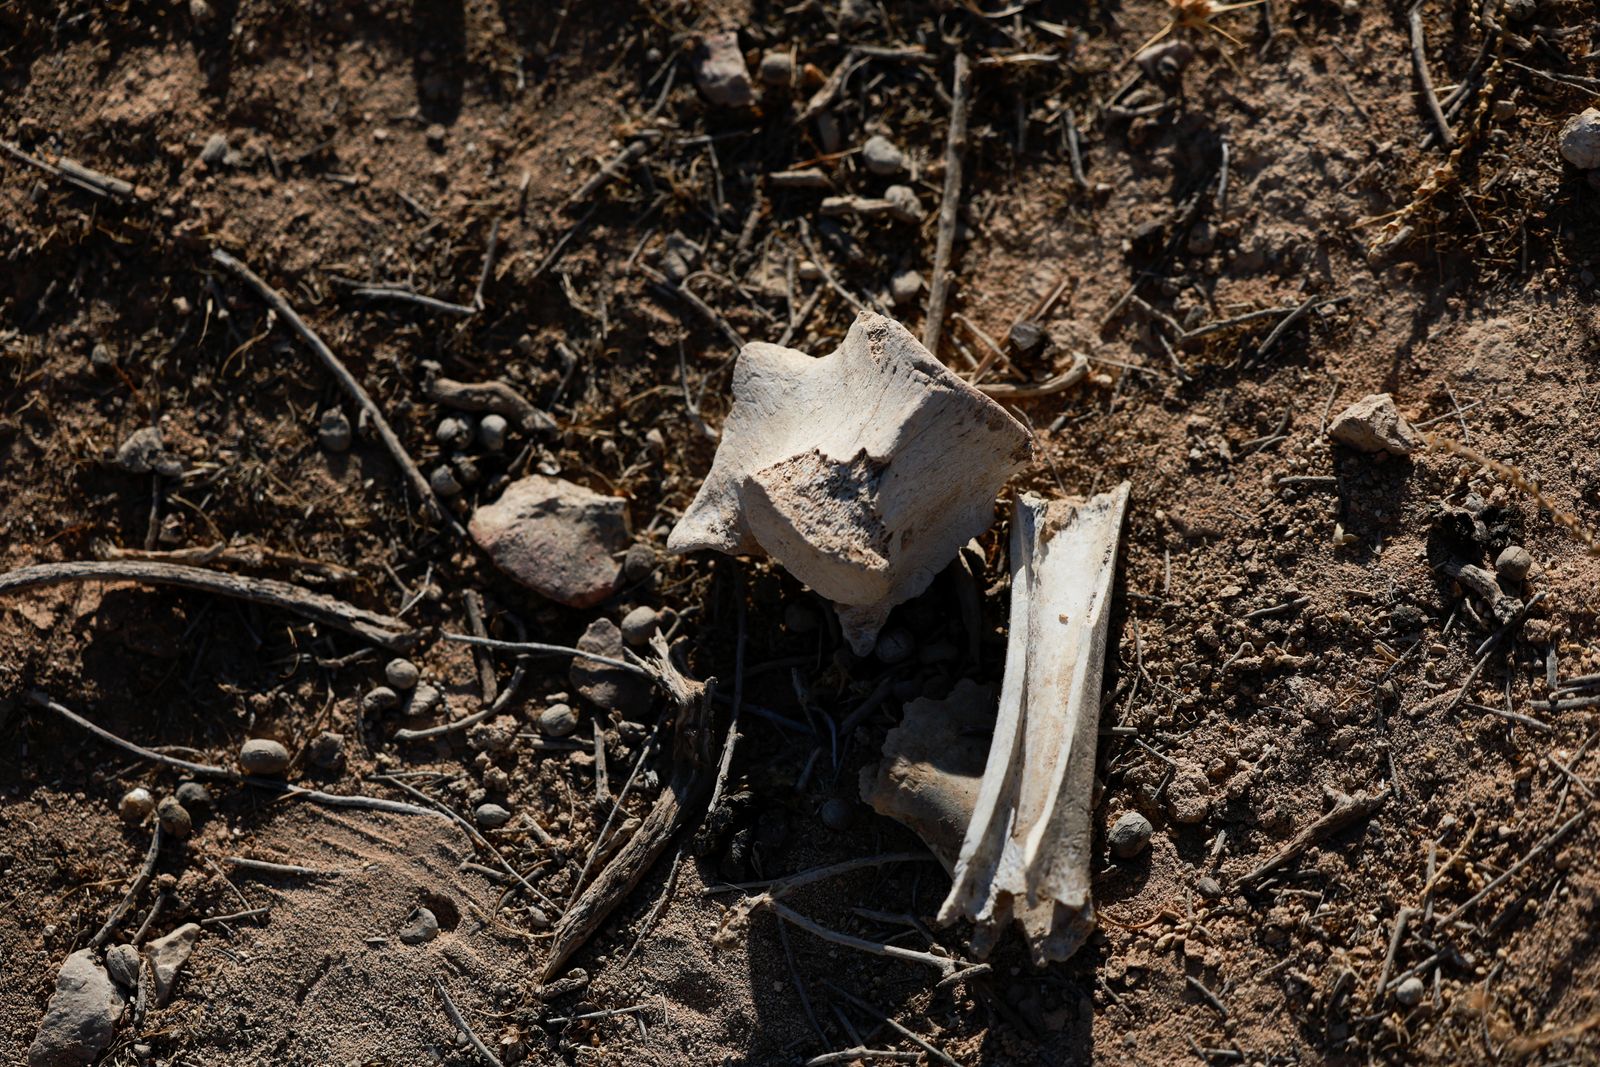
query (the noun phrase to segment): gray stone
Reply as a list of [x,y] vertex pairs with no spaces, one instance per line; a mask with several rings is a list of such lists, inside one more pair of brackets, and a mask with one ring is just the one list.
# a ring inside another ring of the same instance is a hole
[[161,831],[180,840],[188,838],[192,834],[193,824],[191,816],[187,809],[173,796],[162,797],[156,808],[156,812]]
[[1519,581],[1523,580],[1531,570],[1534,562],[1530,553],[1523,547],[1516,545],[1510,545],[1500,553],[1495,562],[1495,568],[1498,574],[1510,580]]
[[385,667],[385,679],[392,688],[397,691],[404,691],[412,689],[417,685],[420,677],[420,672],[418,667],[410,661],[402,658],[390,661]]
[[137,824],[142,822],[155,810],[155,801],[151,793],[143,787],[137,787],[124,794],[119,803],[119,815],[126,823]]
[[214,801],[208,789],[202,783],[190,781],[180,784],[175,793],[176,799],[191,813],[208,811],[213,807]]
[[141,474],[153,471],[167,477],[176,477],[182,474],[183,467],[180,459],[166,450],[159,430],[154,427],[143,427],[133,432],[118,448],[115,461],[119,467],[130,473]]
[[505,446],[509,427],[506,418],[498,414],[491,413],[483,416],[478,425],[477,434],[479,443],[486,451],[495,452],[502,451]]
[[759,66],[758,77],[763,84],[777,88],[788,86],[793,81],[794,63],[791,53],[779,51],[769,51],[763,55]]
[[398,934],[399,939],[406,945],[418,945],[426,943],[437,937],[440,931],[437,919],[433,912],[426,908],[418,907],[411,912]]
[[576,608],[588,608],[610,596],[616,586],[620,567],[613,557],[627,548],[630,542],[625,501],[600,494],[560,479],[535,474],[511,484],[496,503],[476,509],[469,526],[474,540],[503,572],[522,584],[559,603]]
[[921,222],[926,216],[926,211],[915,192],[909,185],[890,185],[884,192],[884,199],[890,203],[892,216],[904,222]]
[[736,30],[705,35],[695,54],[695,75],[697,84],[701,91],[712,104],[722,107],[737,108],[747,107],[754,103],[754,91],[744,56],[740,48]]
[[1360,451],[1369,453],[1384,452],[1400,456],[1407,455],[1423,447],[1424,440],[1399,413],[1389,393],[1368,395],[1348,407],[1335,418],[1327,432],[1332,439]]
[[923,276],[917,270],[900,270],[892,276],[889,284],[891,300],[898,306],[904,306],[915,302],[920,295],[924,285]]
[[[627,718],[636,718],[649,711],[651,690],[649,681],[640,674],[574,657],[569,668],[569,678],[577,694],[591,704],[605,711],[618,710]],[[616,660],[626,660],[621,632],[612,620],[601,618],[591,624],[576,644],[577,649]]]
[[495,803],[485,803],[479,805],[474,812],[474,819],[478,827],[485,830],[496,829],[503,826],[510,821],[512,814],[505,808]]
[[1563,126],[1560,136],[1560,151],[1565,160],[1579,169],[1588,170],[1600,168],[1600,109],[1590,107],[1569,119]]
[[1425,989],[1423,981],[1419,977],[1413,976],[1407,978],[1396,987],[1394,996],[1397,1002],[1406,1007],[1413,1007],[1420,1003],[1424,997]]
[[646,544],[636,543],[629,547],[625,555],[622,570],[624,579],[630,583],[637,583],[646,580],[653,574],[656,560],[654,551]]
[[106,950],[105,966],[112,979],[123,989],[131,993],[137,988],[140,965],[140,956],[138,950],[131,944],[118,944]]
[[852,820],[853,812],[853,807],[847,800],[835,797],[824,802],[819,813],[824,826],[831,830],[842,831],[848,828]]
[[1149,845],[1153,830],[1152,826],[1148,819],[1138,812],[1128,812],[1118,818],[1107,833],[1108,846],[1115,857],[1129,859],[1144,851]]
[[578,714],[566,703],[558,703],[550,706],[539,717],[539,729],[546,736],[556,738],[566,737],[574,732],[578,725]]
[[170,997],[180,970],[191,954],[202,928],[198,924],[190,923],[179,927],[163,937],[149,942],[145,947],[145,954],[151,965],[156,1002],[157,1006],[164,1005]]
[[326,770],[336,770],[343,766],[346,756],[346,740],[342,734],[332,731],[323,731],[312,738],[306,749],[306,756],[313,766]]
[[330,408],[323,412],[318,425],[318,437],[320,445],[331,453],[342,453],[348,451],[353,441],[353,431],[348,419],[341,409]]
[[432,714],[439,710],[444,703],[444,695],[435,687],[428,684],[419,684],[412,692],[404,710],[406,716],[419,717]]
[[229,146],[226,136],[219,132],[211,135],[201,150],[199,159],[209,167],[216,167],[224,162]]
[[633,609],[623,618],[620,628],[624,643],[637,649],[647,647],[652,637],[657,631],[659,623],[659,613],[649,606],[642,605]]
[[900,172],[905,166],[905,157],[901,149],[888,139],[882,136],[873,136],[864,143],[861,153],[863,163],[868,171],[877,176],[891,176]]
[[363,708],[369,713],[376,713],[396,707],[400,698],[394,690],[386,686],[376,686],[363,697]]
[[474,428],[467,419],[457,416],[450,416],[441,420],[435,431],[435,438],[442,445],[450,449],[459,449],[465,447],[474,436]]
[[125,1007],[125,999],[113,983],[106,969],[95,962],[93,949],[83,949],[68,956],[57,977],[56,989],[49,999],[45,1014],[28,1054],[28,1067],[88,1067],[113,1040],[116,1024]]
[[273,776],[281,774],[288,769],[291,759],[289,752],[282,744],[274,740],[262,738],[253,738],[246,741],[239,750],[238,761],[241,769],[246,775],[265,776]]
[[435,468],[429,475],[429,481],[430,487],[435,494],[442,499],[452,498],[460,494],[462,488],[454,473],[449,466],[442,465]]

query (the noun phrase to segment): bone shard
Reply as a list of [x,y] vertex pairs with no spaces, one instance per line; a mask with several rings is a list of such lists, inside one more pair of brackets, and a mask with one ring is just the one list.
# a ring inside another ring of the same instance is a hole
[[947,370],[897,322],[863,311],[835,352],[820,358],[759,341],[744,346],[734,369],[732,406],[711,470],[692,504],[669,536],[668,548],[678,554],[706,548],[730,554],[766,553],[836,606],[845,637],[858,654],[868,654],[892,607],[922,592],[962,545],[992,524],[995,496],[1008,477],[1031,458],[1030,432],[997,404]]
[[[1095,925],[1090,884],[1095,753],[1112,584],[1129,486],[1083,501],[1048,501],[1026,494],[1017,500],[1011,534],[1012,598],[1007,656],[993,736],[939,920],[945,924],[963,918],[974,923],[973,951],[984,957],[1014,918],[1022,925],[1036,965],[1066,959],[1082,944]],[[921,808],[946,825],[950,798],[970,794],[970,781],[956,769],[939,804]],[[921,789],[936,793],[924,776]],[[868,797],[881,811],[887,805]]]

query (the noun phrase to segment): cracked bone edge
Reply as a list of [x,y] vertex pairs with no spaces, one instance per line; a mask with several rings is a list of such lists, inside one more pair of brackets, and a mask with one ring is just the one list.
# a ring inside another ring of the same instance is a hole
[[1021,923],[1036,965],[1069,958],[1095,926],[1090,886],[1091,825],[1097,733],[1112,584],[1130,485],[1083,501],[1048,501],[1026,494],[1017,500],[1011,534],[1012,599],[1007,654],[998,713],[984,771],[939,920],[945,924],[961,917],[974,922],[973,951],[986,956],[1013,917]]
[[820,358],[773,344],[754,342],[743,347],[734,368],[732,406],[711,468],[695,499],[668,537],[668,548],[678,554],[706,548],[730,554],[765,553],[836,606],[844,635],[857,655],[867,655],[892,607],[924,591],[962,545],[992,525],[995,496],[1008,477],[1031,458],[1031,433],[1004,409],[943,367],[899,322],[863,311],[835,351]]

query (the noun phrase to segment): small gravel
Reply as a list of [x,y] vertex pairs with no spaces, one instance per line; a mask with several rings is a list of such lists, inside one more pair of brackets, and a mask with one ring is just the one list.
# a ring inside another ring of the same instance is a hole
[[158,821],[163,832],[181,840],[189,837],[194,826],[189,811],[173,796],[168,796],[161,799],[156,808]]
[[318,440],[323,448],[332,453],[343,453],[349,450],[353,441],[353,432],[348,419],[339,408],[330,408],[323,413],[318,424]]
[[505,825],[512,817],[511,812],[498,804],[490,803],[485,803],[478,806],[474,812],[474,820],[480,829],[496,829]]
[[503,416],[492,413],[484,416],[479,422],[477,432],[479,444],[487,451],[498,452],[503,450],[507,441],[508,423]]
[[391,688],[397,691],[404,691],[412,689],[417,685],[420,678],[420,672],[418,668],[413,662],[403,658],[390,661],[385,668],[385,678]]
[[1396,1001],[1405,1007],[1414,1007],[1422,1001],[1425,991],[1424,983],[1420,978],[1413,976],[1401,982],[1396,988],[1394,993]]
[[1518,581],[1525,579],[1531,570],[1534,562],[1530,553],[1523,547],[1516,545],[1510,545],[1500,553],[1495,562],[1495,568],[1498,574],[1508,579]]
[[873,136],[866,141],[862,148],[861,156],[864,165],[873,174],[886,177],[897,174],[904,168],[905,162],[904,154],[900,148],[883,136]]
[[143,822],[155,809],[155,800],[151,793],[143,787],[137,787],[124,794],[119,803],[119,815],[126,823],[135,824]]
[[623,619],[620,626],[623,639],[630,647],[643,648],[648,645],[652,636],[657,632],[660,616],[656,610],[648,606],[639,606],[630,611]]
[[396,707],[399,702],[399,696],[394,690],[386,686],[378,686],[369,691],[363,698],[363,709],[370,714],[384,711]]
[[418,907],[409,914],[398,934],[400,942],[409,945],[418,945],[426,943],[436,938],[440,931],[438,920],[432,911],[426,908]]
[[289,767],[291,760],[289,752],[281,743],[271,739],[255,738],[246,741],[239,750],[238,761],[241,769],[246,775],[271,776],[282,774]]
[[213,799],[207,788],[201,783],[192,781],[180,784],[175,793],[176,799],[192,813],[209,811],[214,805]]
[[1138,812],[1128,812],[1118,818],[1108,832],[1107,839],[1108,845],[1114,856],[1123,859],[1130,859],[1144,851],[1149,845],[1153,831],[1153,827],[1147,818]]
[[566,737],[574,732],[578,725],[578,715],[568,704],[558,703],[550,706],[539,716],[539,729],[546,736],[556,738]]

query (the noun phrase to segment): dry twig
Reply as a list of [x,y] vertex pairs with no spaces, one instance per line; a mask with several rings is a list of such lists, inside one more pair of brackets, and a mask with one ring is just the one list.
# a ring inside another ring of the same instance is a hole
[[335,378],[343,390],[366,414],[385,446],[429,511],[464,538],[465,532],[434,494],[429,483],[412,460],[380,409],[360,383],[292,307],[284,296],[242,262],[222,249],[215,249],[212,257],[215,262],[245,282],[297,333]]
[[34,565],[0,575],[0,596],[42,586],[71,582],[102,581],[123,581],[173,586],[251,601],[291,612],[361,637],[390,651],[402,652],[414,646],[419,635],[398,619],[356,607],[339,600],[277,580],[239,576],[178,564],[128,560],[124,561],[87,561]]
[[952,88],[952,103],[945,158],[945,179],[940,208],[930,290],[922,341],[924,347],[937,358],[949,286],[949,266],[958,219],[962,182],[962,169],[967,141],[967,131],[971,94],[971,62],[965,53],[957,53]]

